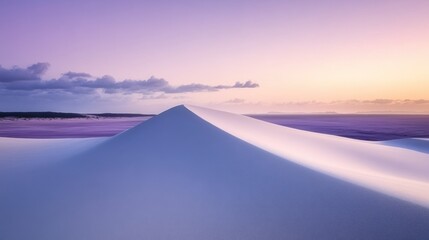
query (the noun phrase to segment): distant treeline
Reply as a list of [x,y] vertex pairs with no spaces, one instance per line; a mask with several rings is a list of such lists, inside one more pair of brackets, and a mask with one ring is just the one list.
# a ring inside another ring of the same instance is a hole
[[142,114],[124,113],[101,113],[99,114],[88,114],[88,115],[100,117],[146,117],[144,116],[150,117],[156,115],[154,114]]
[[146,117],[154,116],[154,114],[143,114],[121,113],[105,113],[87,114],[73,113],[51,112],[0,112],[0,118],[68,118],[66,119],[73,118],[87,118],[100,117],[104,118],[125,117],[143,117],[148,116]]

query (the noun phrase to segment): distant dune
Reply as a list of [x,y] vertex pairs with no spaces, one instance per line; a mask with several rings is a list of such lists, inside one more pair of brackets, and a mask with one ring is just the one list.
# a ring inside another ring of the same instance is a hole
[[66,240],[83,239],[182,239],[186,240],[237,239],[253,240],[316,239],[320,240],[347,239],[429,239],[429,157],[425,143],[402,140],[398,143],[386,142],[370,142],[310,132],[279,126],[247,117],[198,107],[182,105],[171,109],[131,129],[113,137],[78,139],[28,139],[0,138],[0,239]]

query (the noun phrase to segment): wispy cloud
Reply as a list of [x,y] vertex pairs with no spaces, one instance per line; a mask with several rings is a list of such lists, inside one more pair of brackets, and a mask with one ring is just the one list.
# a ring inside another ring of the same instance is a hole
[[258,101],[254,99],[246,100],[239,98],[235,98],[225,101],[213,101],[207,104],[207,106],[211,107],[239,113],[274,113],[299,114],[349,113],[350,114],[360,113],[365,114],[429,114],[429,99],[389,99],[385,98],[375,99],[350,99],[330,101],[319,101],[315,100],[305,101],[294,101],[276,102]]
[[245,103],[245,100],[240,98],[233,98],[235,99],[231,99],[224,102],[224,103],[231,104],[238,104]]
[[330,101],[304,101],[275,103],[272,107],[277,111],[286,112],[319,112],[328,111],[354,113],[428,113],[429,105],[429,99],[383,99],[370,99],[364,100],[354,99]]
[[73,72],[69,71],[69,72],[63,74],[62,76],[68,78],[72,79],[75,78],[92,78],[92,75],[88,74],[89,73],[77,72]]

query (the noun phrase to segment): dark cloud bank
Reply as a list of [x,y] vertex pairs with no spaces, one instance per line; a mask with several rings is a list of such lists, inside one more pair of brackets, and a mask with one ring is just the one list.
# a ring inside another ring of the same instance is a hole
[[213,86],[195,83],[177,86],[173,86],[167,81],[161,78],[152,77],[146,80],[128,80],[116,81],[113,77],[106,75],[102,77],[95,77],[87,73],[77,72],[68,72],[63,74],[60,78],[48,80],[42,80],[42,75],[46,72],[49,67],[49,63],[37,63],[25,68],[15,67],[7,69],[0,66],[0,87],[3,91],[38,92],[48,92],[57,91],[78,94],[90,94],[100,90],[105,93],[109,94],[118,93],[128,94],[137,93],[148,95],[155,93],[163,93],[168,94],[198,92],[208,92],[226,89],[241,88],[256,88],[260,86],[256,83],[249,81],[243,83],[237,82],[233,85],[221,85]]

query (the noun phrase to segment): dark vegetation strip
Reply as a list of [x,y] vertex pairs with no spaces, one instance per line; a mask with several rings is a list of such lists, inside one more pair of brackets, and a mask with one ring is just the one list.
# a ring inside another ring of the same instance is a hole
[[79,118],[102,117],[109,118],[118,117],[147,117],[154,116],[154,114],[144,114],[122,113],[104,113],[88,114],[72,113],[52,112],[0,112],[0,118],[24,118],[28,119],[35,118],[63,118],[67,119],[74,118]]

